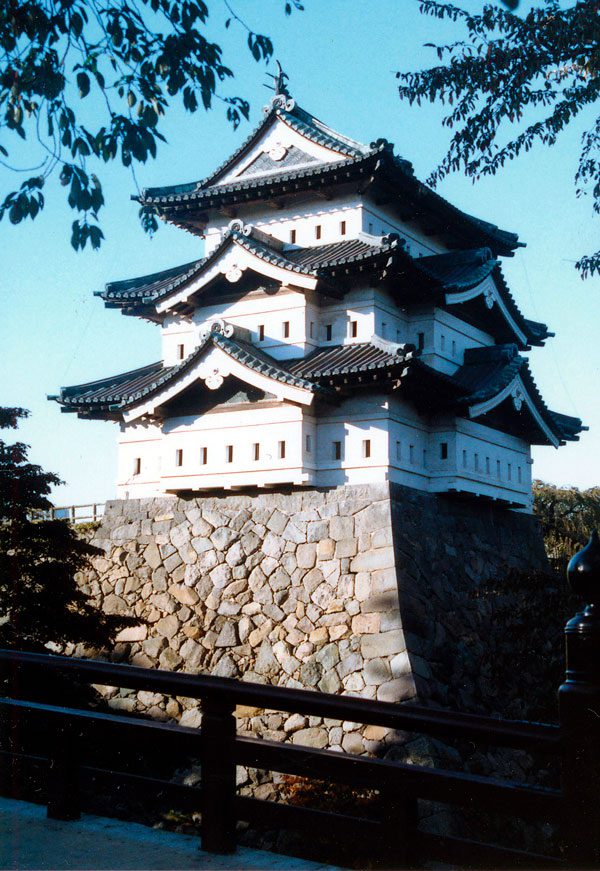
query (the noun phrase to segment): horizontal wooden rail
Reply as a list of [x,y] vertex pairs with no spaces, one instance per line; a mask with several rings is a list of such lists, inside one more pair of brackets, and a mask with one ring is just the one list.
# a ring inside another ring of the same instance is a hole
[[555,725],[504,720],[407,704],[402,705],[310,691],[248,683],[234,679],[169,672],[106,662],[35,653],[18,652],[0,649],[0,671],[10,666],[59,671],[70,674],[87,683],[114,686],[206,700],[232,702],[236,705],[342,720],[437,736],[443,739],[467,739],[532,751],[559,753],[562,745],[559,727]]

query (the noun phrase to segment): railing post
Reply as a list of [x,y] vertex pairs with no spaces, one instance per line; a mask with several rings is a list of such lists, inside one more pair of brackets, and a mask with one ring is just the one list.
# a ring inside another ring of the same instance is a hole
[[380,790],[382,806],[382,820],[383,826],[381,858],[386,869],[413,869],[419,867],[417,846],[418,820],[418,801],[413,795],[399,795],[397,790]]
[[569,582],[574,592],[589,604],[565,625],[566,655],[566,679],[559,690],[559,707],[561,728],[565,746],[563,785],[565,797],[565,824],[568,855],[568,864],[574,867],[598,867],[600,863],[600,542],[595,531],[587,546],[572,558],[567,571]]
[[74,722],[61,717],[58,722],[54,732],[54,742],[50,749],[50,753],[47,784],[47,818],[62,820],[74,820],[80,818],[79,773],[77,739],[77,732]]
[[235,852],[236,846],[235,830],[236,826],[235,800],[236,792],[235,736],[236,734],[235,705],[219,699],[207,699],[202,706],[201,743],[201,848],[212,853],[227,854]]

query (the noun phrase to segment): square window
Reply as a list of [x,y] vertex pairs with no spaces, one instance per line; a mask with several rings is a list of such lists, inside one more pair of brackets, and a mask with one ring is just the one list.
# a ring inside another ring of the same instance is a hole
[[177,449],[176,451],[175,462],[177,467],[181,467],[183,464],[183,450],[181,449]]
[[285,321],[284,323],[283,321],[283,337],[285,338],[289,338],[290,334],[290,323],[289,321]]
[[206,465],[208,460],[208,451],[207,447],[202,447],[200,450],[200,464],[202,465]]
[[185,348],[184,344],[178,344],[177,349],[177,355],[179,360],[183,360],[185,356]]
[[315,239],[320,240],[322,236],[322,226],[319,224],[315,226]]
[[358,334],[358,323],[356,320],[352,320],[351,322],[350,320],[350,337],[352,338],[356,338]]
[[261,325],[258,326],[258,341],[262,342],[265,338],[265,326],[261,324]]
[[341,441],[333,441],[333,458],[336,460],[341,460],[342,456],[342,445]]
[[296,229],[291,229],[290,234],[290,241],[291,245],[296,243],[297,233]]
[[231,445],[227,445],[226,448],[225,454],[227,463],[232,463],[233,461],[233,446]]
[[327,324],[325,328],[326,337],[326,341],[331,341],[332,339],[332,324]]
[[306,453],[311,453],[312,449],[312,439],[310,434],[307,434],[305,438],[305,447]]
[[448,458],[448,443],[443,441],[440,445],[440,459],[443,460],[447,460]]
[[340,222],[340,235],[344,236],[345,234],[346,236],[346,221],[344,220]]
[[284,441],[279,441],[278,446],[278,454],[280,459],[284,459],[286,456],[286,442]]
[[141,458],[136,458],[134,459],[133,470],[133,475],[136,476],[141,474]]
[[365,439],[367,440],[363,440],[363,458],[370,458],[371,456],[371,440],[369,439]]
[[254,443],[253,446],[253,457],[254,461],[258,461],[260,458],[260,444],[258,443]]

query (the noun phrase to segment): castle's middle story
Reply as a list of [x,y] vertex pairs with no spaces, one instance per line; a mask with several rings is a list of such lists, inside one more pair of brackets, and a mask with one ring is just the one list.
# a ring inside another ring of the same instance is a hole
[[525,354],[552,335],[544,324],[527,319],[519,310],[503,276],[501,261],[521,245],[516,235],[461,211],[416,179],[410,164],[384,139],[365,145],[338,134],[295,103],[282,78],[258,128],[217,170],[200,182],[144,190],[139,202],[163,219],[196,235],[205,248],[199,259],[152,275],[112,282],[99,294],[107,307],[157,323],[162,338],[162,359],[130,372],[62,389],[57,399],[65,411],[119,423],[118,495],[125,498],[255,488],[322,487],[390,481],[428,492],[491,499],[518,509],[531,509],[531,444],[557,446],[578,438],[582,421],[549,410],[537,389]]

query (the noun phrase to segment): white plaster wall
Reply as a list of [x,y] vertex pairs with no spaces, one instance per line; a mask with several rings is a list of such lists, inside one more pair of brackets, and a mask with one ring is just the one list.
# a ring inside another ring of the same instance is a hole
[[437,307],[418,311],[410,316],[407,331],[408,340],[418,346],[419,342],[418,334],[423,332],[424,342],[422,357],[423,361],[434,368],[445,373],[452,374],[464,363],[464,351],[469,348],[490,346],[495,344],[493,337],[444,310]]

